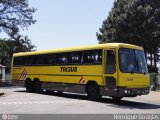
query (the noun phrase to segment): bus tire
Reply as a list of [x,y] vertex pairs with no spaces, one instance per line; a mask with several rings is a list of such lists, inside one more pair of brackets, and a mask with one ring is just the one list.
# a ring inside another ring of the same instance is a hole
[[89,99],[95,101],[99,100],[101,97],[100,93],[100,89],[98,85],[96,84],[89,84],[91,85],[87,86],[87,90],[86,90],[88,98]]
[[25,83],[26,91],[32,93],[33,91],[33,84],[31,80],[30,79],[26,79]]
[[42,92],[41,83],[38,79],[35,79],[33,83],[33,92],[36,93],[41,93]]

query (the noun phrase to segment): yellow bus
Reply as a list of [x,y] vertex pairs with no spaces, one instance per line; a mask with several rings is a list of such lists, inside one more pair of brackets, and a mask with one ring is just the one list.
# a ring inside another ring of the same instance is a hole
[[149,77],[144,52],[142,47],[137,46],[129,44],[119,43],[109,43],[105,44],[101,44],[86,46],[76,47],[61,49],[27,52],[23,52],[14,54],[13,56],[11,68],[11,77],[13,84],[26,87],[27,92],[32,92],[39,93],[43,90],[49,90],[61,92],[68,92],[86,94],[90,100],[98,100],[102,96],[109,96],[116,100],[119,100],[123,97],[135,97],[138,95],[144,95],[149,94]]

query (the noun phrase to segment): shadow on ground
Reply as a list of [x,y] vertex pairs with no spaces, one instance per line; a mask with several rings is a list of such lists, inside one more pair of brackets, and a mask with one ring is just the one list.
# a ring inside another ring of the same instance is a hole
[[[98,101],[90,101],[93,102],[102,103],[106,103],[108,107],[109,106],[116,107],[116,108],[131,109],[146,109],[144,110],[150,109],[148,110],[153,109],[159,109],[160,107],[160,105],[156,104],[142,102],[138,102],[129,100],[123,100],[123,99],[119,101],[115,101],[111,98],[107,97],[104,97],[102,98]],[[89,101],[86,95],[77,94],[69,93],[64,93],[60,94],[52,91],[49,91],[41,93],[41,95],[45,95],[54,96],[66,98],[72,99],[87,100]],[[26,93],[26,91],[24,90],[20,90],[22,91],[14,91],[17,92],[22,92]],[[35,94],[37,93],[32,93]]]

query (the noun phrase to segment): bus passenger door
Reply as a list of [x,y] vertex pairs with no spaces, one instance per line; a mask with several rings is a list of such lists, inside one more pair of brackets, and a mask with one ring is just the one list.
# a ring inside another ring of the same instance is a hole
[[112,90],[116,89],[117,79],[117,73],[116,58],[116,53],[114,49],[108,49],[110,50],[105,50],[104,53],[104,79],[105,89],[108,90]]

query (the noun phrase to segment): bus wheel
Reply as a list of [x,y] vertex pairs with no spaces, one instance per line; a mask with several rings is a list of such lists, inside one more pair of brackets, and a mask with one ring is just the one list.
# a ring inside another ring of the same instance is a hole
[[88,98],[91,100],[95,101],[100,99],[101,97],[100,93],[100,89],[98,85],[96,84],[90,84],[87,88],[87,92],[86,90]]
[[34,79],[33,86],[33,91],[36,93],[41,93],[42,92],[41,83],[37,78],[35,81]]
[[113,97],[111,98],[115,101],[120,101],[123,97]]
[[29,92],[33,92],[33,84],[31,80],[30,79],[26,79],[25,83],[26,91]]

